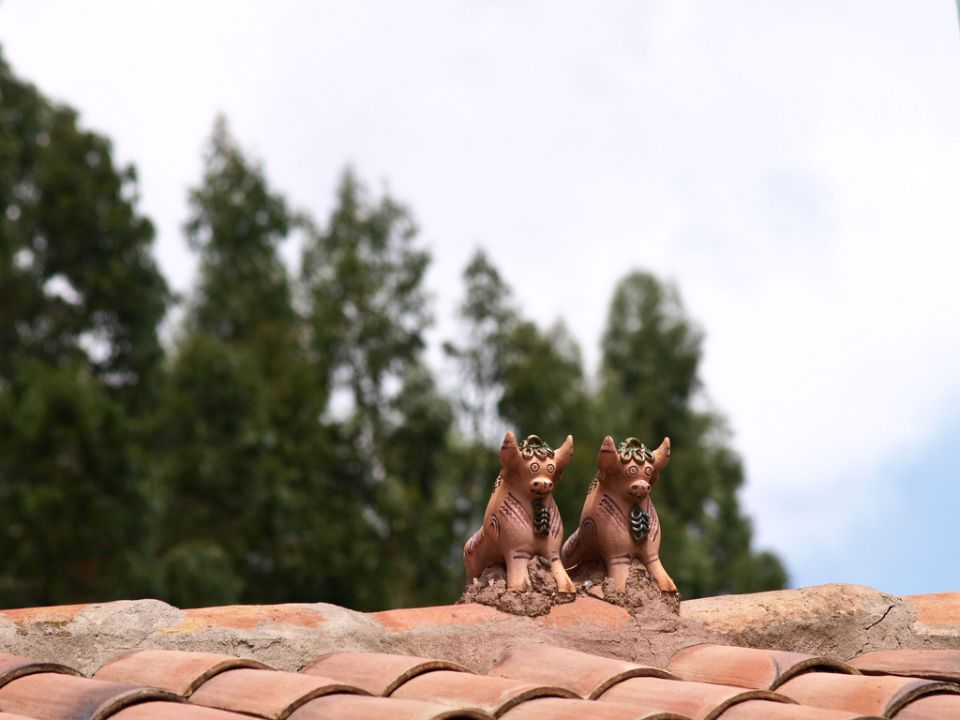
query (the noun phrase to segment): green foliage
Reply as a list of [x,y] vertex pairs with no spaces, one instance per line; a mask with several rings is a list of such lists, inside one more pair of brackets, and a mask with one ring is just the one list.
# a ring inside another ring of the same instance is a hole
[[367,424],[363,431],[377,434],[377,426],[369,421],[381,412],[387,401],[387,379],[400,377],[417,361],[425,346],[423,333],[430,321],[422,280],[430,260],[428,253],[414,246],[417,229],[407,209],[387,196],[373,204],[350,169],[343,174],[337,193],[337,203],[325,230],[312,232],[303,259],[303,285],[307,299],[312,341],[313,362],[326,381],[347,387],[355,407],[358,421]]
[[261,335],[294,320],[289,279],[277,249],[293,227],[294,219],[281,196],[270,191],[260,168],[247,160],[229,135],[225,119],[217,118],[207,154],[202,184],[189,193],[190,217],[185,227],[189,245],[200,253],[201,262],[196,297],[190,322],[196,331],[224,341],[241,343],[274,340]]
[[162,349],[156,332],[170,296],[151,255],[153,228],[136,209],[136,179],[132,168],[116,168],[107,139],[79,127],[75,112],[47,101],[34,87],[17,79],[0,58],[0,414],[0,532],[5,557],[0,572],[0,603],[10,605],[121,597],[138,590],[132,564],[139,520],[148,506],[151,407],[162,391]]
[[[149,578],[154,594],[175,603],[312,601],[318,598],[364,609],[442,599],[454,591],[459,567],[450,557],[453,495],[444,489],[440,463],[446,448],[452,411],[422,361],[423,333],[429,320],[421,281],[430,257],[414,245],[415,227],[406,209],[387,197],[374,202],[349,171],[342,179],[333,213],[324,229],[294,215],[270,188],[258,165],[244,156],[220,120],[215,127],[201,184],[190,193],[192,214],[185,228],[201,259],[198,286],[174,353],[160,427],[164,451],[155,549],[160,559]],[[306,230],[302,275],[294,286],[279,255],[279,247],[297,227]]]
[[428,253],[415,245],[416,226],[408,210],[388,196],[374,201],[349,169],[340,180],[336,205],[325,228],[311,232],[303,256],[302,287],[310,336],[310,359],[315,372],[344,402],[336,422],[341,440],[334,468],[337,493],[348,487],[354,503],[340,521],[351,524],[340,549],[356,585],[354,599],[359,606],[441,601],[454,593],[460,569],[451,559],[454,496],[443,468],[452,411],[423,361],[424,333],[431,319],[422,282],[430,259]]
[[155,331],[169,299],[166,285],[151,256],[153,229],[150,222],[136,212],[136,177],[133,168],[115,168],[108,139],[79,128],[74,111],[48,103],[32,86],[17,80],[0,57],[0,200],[3,212],[0,223],[0,341],[5,353],[0,360],[0,377],[9,378],[22,358],[36,358],[55,364],[78,363],[90,369],[102,381],[119,392],[129,388],[126,400],[142,399],[150,374],[157,370],[162,351]]
[[193,604],[211,593],[217,602],[250,601],[267,598],[282,600],[291,589],[290,575],[300,572],[303,523],[287,524],[303,504],[322,507],[327,479],[315,469],[324,466],[325,429],[317,422],[327,392],[312,381],[300,322],[293,305],[291,284],[278,250],[296,224],[282,197],[270,190],[260,168],[243,155],[220,118],[214,127],[201,184],[190,193],[191,214],[185,228],[192,247],[201,254],[198,286],[173,355],[168,392],[160,409],[159,435],[162,445],[156,551],[161,557],[151,581],[155,595],[179,604]]
[[77,367],[57,367],[37,359],[23,362],[12,382],[0,396],[0,524],[4,537],[4,560],[0,578],[0,593],[7,604],[51,603],[66,597],[78,600],[122,598],[130,587],[124,541],[136,531],[137,511],[145,506],[136,481],[136,467],[122,407],[109,398],[106,388],[85,370]]

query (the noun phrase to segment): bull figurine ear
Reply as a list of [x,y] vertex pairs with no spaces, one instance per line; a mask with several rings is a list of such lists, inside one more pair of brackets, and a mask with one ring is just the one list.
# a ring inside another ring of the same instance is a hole
[[555,461],[556,467],[555,478],[558,480],[562,472],[569,462],[573,454],[573,439],[572,435],[568,435],[563,443],[555,452]]
[[511,469],[520,463],[522,459],[517,443],[516,438],[512,432],[507,431],[504,437],[500,452],[500,461],[503,469]]
[[665,437],[661,444],[653,453],[653,462],[658,472],[664,468],[669,463],[671,452],[671,445],[669,437]]
[[605,473],[611,473],[616,471],[620,464],[619,457],[613,438],[608,435],[603,440],[598,456],[598,467]]

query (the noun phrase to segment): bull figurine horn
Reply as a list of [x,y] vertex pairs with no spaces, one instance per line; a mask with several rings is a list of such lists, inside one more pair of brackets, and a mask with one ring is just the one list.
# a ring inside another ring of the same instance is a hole
[[556,471],[555,479],[559,480],[560,475],[569,462],[574,452],[572,435],[568,435],[562,445],[555,451]]
[[669,437],[665,437],[660,445],[653,453],[653,462],[658,472],[661,470],[669,463],[671,452],[671,445]]
[[504,437],[499,456],[502,467],[506,469],[512,468],[520,462],[522,458],[518,446],[515,435],[511,432],[507,431]]
[[617,449],[613,437],[608,435],[603,440],[598,456],[598,467],[604,472],[613,472],[618,468],[620,463]]

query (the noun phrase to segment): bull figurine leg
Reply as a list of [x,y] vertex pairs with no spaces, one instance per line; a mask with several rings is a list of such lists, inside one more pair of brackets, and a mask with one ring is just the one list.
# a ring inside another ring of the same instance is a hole
[[523,592],[532,589],[532,585],[529,578],[528,565],[531,555],[523,553],[514,553],[506,560],[507,574],[507,591]]
[[551,567],[551,573],[556,583],[558,592],[567,593],[576,593],[576,587],[565,570],[558,554],[550,559]]
[[468,583],[478,579],[484,570],[491,565],[504,560],[499,550],[485,532],[484,528],[480,528],[468,541],[465,546],[463,556]]
[[658,553],[650,553],[643,556],[642,560],[647,570],[656,582],[659,588],[663,592],[674,593],[678,591],[674,582],[666,571],[661,562]]
[[607,575],[613,580],[615,587],[618,591],[625,591],[626,585],[632,561],[631,555],[626,554],[603,558],[607,569]]

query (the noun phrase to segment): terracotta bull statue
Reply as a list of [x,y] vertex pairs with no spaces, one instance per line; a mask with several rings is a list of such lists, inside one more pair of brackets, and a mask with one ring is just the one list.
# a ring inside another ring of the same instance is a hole
[[676,585],[667,573],[658,557],[661,540],[659,519],[650,497],[650,492],[670,458],[670,439],[666,437],[656,450],[650,451],[635,438],[629,438],[617,448],[612,437],[607,436],[602,443],[598,458],[598,471],[585,500],[578,529],[564,543],[561,554],[564,566],[571,569],[602,559],[608,575],[620,590],[624,589],[633,558],[639,558],[662,592],[676,592]]
[[534,434],[528,437],[518,446],[514,433],[506,432],[500,452],[501,469],[484,514],[483,525],[465,544],[463,556],[468,582],[479,577],[491,565],[506,564],[507,590],[520,591],[531,589],[527,561],[538,555],[548,559],[559,592],[577,592],[561,562],[560,553],[563,535],[562,520],[551,491],[573,454],[573,437],[568,435],[564,443],[554,450]]

